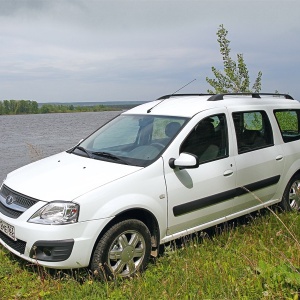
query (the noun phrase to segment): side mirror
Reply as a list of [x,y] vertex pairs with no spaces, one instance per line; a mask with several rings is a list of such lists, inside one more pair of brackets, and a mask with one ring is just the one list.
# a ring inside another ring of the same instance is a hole
[[180,169],[197,168],[199,165],[199,161],[198,157],[192,154],[183,152],[184,153],[181,153],[177,159],[173,158],[170,158],[169,162],[169,166],[173,169],[174,169],[177,167]]

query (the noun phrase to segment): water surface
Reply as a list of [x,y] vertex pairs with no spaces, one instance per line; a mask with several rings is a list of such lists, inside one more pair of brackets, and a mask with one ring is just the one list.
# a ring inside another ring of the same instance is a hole
[[110,111],[108,112],[93,112],[71,113],[40,114],[34,115],[0,115],[0,185],[5,178],[7,174],[15,169],[42,158],[67,150],[76,144],[80,139],[84,138],[109,120],[113,118],[121,112]]

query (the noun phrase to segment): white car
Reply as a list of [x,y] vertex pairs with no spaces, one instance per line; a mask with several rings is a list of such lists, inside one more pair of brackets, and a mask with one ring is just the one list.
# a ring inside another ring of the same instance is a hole
[[117,275],[127,277],[145,269],[151,255],[156,255],[159,245],[277,203],[285,210],[300,210],[300,104],[289,95],[252,94],[184,95],[169,95],[124,112],[69,150],[27,165],[8,174],[1,187],[0,194],[0,243],[17,256],[46,267],[62,269],[88,267],[102,278],[110,278]]

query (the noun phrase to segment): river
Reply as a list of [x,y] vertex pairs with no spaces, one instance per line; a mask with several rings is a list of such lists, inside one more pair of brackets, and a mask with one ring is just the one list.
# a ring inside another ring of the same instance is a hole
[[7,174],[15,169],[42,158],[61,152],[70,148],[75,145],[78,141],[91,133],[105,123],[120,113],[115,111],[93,112],[69,113],[39,114],[23,115],[0,115],[0,185],[5,178]]

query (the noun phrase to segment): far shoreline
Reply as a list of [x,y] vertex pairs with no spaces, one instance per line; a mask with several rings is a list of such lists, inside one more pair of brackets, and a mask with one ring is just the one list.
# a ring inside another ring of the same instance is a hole
[[141,104],[146,103],[139,101],[125,101],[103,102],[79,102],[61,103],[57,102],[47,103],[37,103],[36,101],[26,100],[4,100],[0,102],[0,115],[15,115],[38,114],[61,113],[91,112],[112,111],[121,111],[130,109]]

